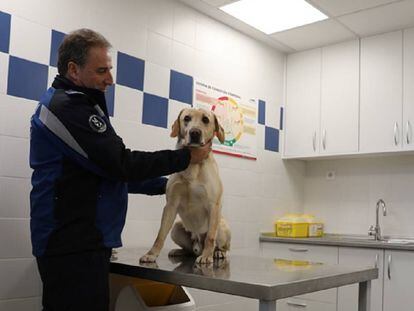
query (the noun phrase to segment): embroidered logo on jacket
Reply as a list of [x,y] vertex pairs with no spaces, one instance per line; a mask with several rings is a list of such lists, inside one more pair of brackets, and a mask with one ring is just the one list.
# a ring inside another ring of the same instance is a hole
[[89,118],[89,124],[92,129],[93,130],[99,133],[102,133],[106,131],[107,127],[106,123],[105,122],[102,118],[97,115],[91,115]]

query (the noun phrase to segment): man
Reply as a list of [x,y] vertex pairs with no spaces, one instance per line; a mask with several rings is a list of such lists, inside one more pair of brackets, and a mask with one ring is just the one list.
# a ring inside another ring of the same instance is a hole
[[109,299],[109,260],[112,248],[121,246],[121,232],[125,222],[128,193],[165,194],[166,179],[161,176],[184,170],[191,163],[197,163],[206,158],[211,149],[211,143],[200,150],[189,149],[148,152],[132,151],[126,148],[110,124],[104,94],[105,89],[113,83],[111,58],[108,53],[111,45],[102,35],[87,29],[80,29],[67,35],[59,48],[58,65],[59,74],[41,100],[31,121],[30,164],[33,169],[31,198],[31,233],[33,249],[43,284],[43,311],[84,310],[107,311]]

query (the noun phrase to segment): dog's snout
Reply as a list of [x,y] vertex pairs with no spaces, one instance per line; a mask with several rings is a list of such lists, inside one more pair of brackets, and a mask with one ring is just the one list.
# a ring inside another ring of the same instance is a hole
[[190,137],[190,143],[192,143],[199,144],[201,141],[201,130],[197,129],[191,129],[189,133]]

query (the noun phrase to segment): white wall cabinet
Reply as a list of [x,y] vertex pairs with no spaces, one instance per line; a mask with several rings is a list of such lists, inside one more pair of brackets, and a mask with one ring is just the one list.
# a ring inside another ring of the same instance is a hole
[[[384,251],[380,249],[369,249],[345,247],[339,247],[339,264],[350,265],[355,265],[376,266],[379,270],[379,277],[371,282],[371,310],[382,311],[383,279],[383,263]],[[353,311],[358,310],[358,284],[354,284],[352,285],[345,286],[338,288],[338,311]]]
[[339,154],[356,153],[358,149],[359,98],[359,41],[355,40],[322,48],[322,64],[321,87],[321,110],[320,154]]
[[289,55],[287,62],[287,92],[285,145],[284,154],[285,158],[294,157],[312,157],[322,155],[349,153],[354,153],[358,151],[359,93],[359,40],[354,40],[322,48]]
[[385,250],[384,265],[384,288],[383,307],[383,311],[394,311],[398,309],[398,311],[413,311],[413,289],[414,269],[413,265],[414,259],[414,252],[405,251]]
[[402,63],[402,31],[393,32],[361,39],[361,73],[360,96],[360,152],[365,153],[401,150],[402,142]]
[[403,79],[404,83],[403,90],[403,137],[402,141],[404,150],[414,150],[414,135],[413,131],[414,121],[414,56],[414,28],[404,30],[404,34],[403,38],[404,42],[403,63]]
[[287,60],[287,93],[286,98],[287,102],[285,119],[286,123],[285,132],[285,145],[284,152],[285,156],[311,156],[319,153],[319,121],[321,73],[321,49],[307,51],[288,55]]

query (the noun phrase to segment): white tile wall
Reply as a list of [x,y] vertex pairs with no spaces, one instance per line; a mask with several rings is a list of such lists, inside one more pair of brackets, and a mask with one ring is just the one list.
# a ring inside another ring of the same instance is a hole
[[173,32],[173,27],[174,3],[170,1],[166,0],[158,0],[150,3],[152,4],[149,9],[148,16],[150,17],[148,20],[148,28],[152,31],[168,38],[172,38]]
[[173,31],[173,39],[190,47],[194,47],[195,43],[196,33],[196,18],[193,11],[187,7],[178,5],[174,10]]
[[169,68],[171,67],[172,51],[172,39],[151,31],[148,31],[147,52],[147,56],[146,60],[160,65]]
[[37,102],[21,98],[0,94],[0,135],[4,135],[17,137],[24,138],[28,138],[30,133],[30,119],[34,112],[37,104]]
[[11,177],[29,178],[31,175],[31,170],[29,166],[29,143],[28,139],[18,138],[7,136],[0,136],[0,149],[1,153],[0,160],[0,176]]
[[27,258],[31,257],[30,229],[29,219],[12,219],[14,218],[6,219],[0,219],[0,245],[8,246],[0,248],[0,259],[15,258]]
[[3,282],[0,282],[0,299],[10,299],[32,297],[39,296],[41,292],[41,285],[36,263],[34,259],[0,259],[0,278]]
[[30,215],[30,208],[29,197],[31,186],[30,179],[22,178],[16,178],[0,177],[0,196],[1,200],[0,211],[0,219],[5,218],[24,218],[28,219]]
[[125,120],[132,121],[137,123],[142,121],[143,94],[142,91],[119,85],[115,85],[115,101],[117,104],[114,108],[114,118],[121,120]]
[[41,298],[37,297],[35,298],[15,299],[1,300],[0,303],[0,311],[35,311],[40,310],[41,306]]
[[11,21],[10,46],[10,54],[12,55],[39,63],[48,65],[50,57],[51,35],[51,29],[49,28],[16,16],[12,16]]
[[171,68],[182,73],[193,76],[195,75],[195,53],[194,48],[190,47],[187,45],[180,43],[182,42],[173,41],[172,50],[172,61]]
[[7,90],[7,83],[8,69],[9,59],[9,55],[4,53],[0,52],[0,94],[6,94]]
[[58,73],[58,71],[57,67],[55,67],[49,66],[48,71],[48,82],[47,86],[50,87],[52,84],[55,78]]
[[[412,204],[414,197],[412,189],[414,178],[413,160],[412,156],[394,156],[372,159],[358,159],[308,162],[306,172],[304,198],[304,210],[320,217],[326,224],[326,232],[367,234],[368,226],[375,223],[375,208],[377,200],[381,198],[386,202],[388,213],[387,217],[379,216],[383,234],[398,236],[414,236],[414,230],[411,224],[411,220],[414,215]],[[335,180],[326,180],[325,175],[328,170],[335,170],[336,174]]]
[[144,86],[144,93],[156,94],[157,96],[161,96],[167,98],[169,97],[170,73],[170,69],[150,62],[145,62]]

